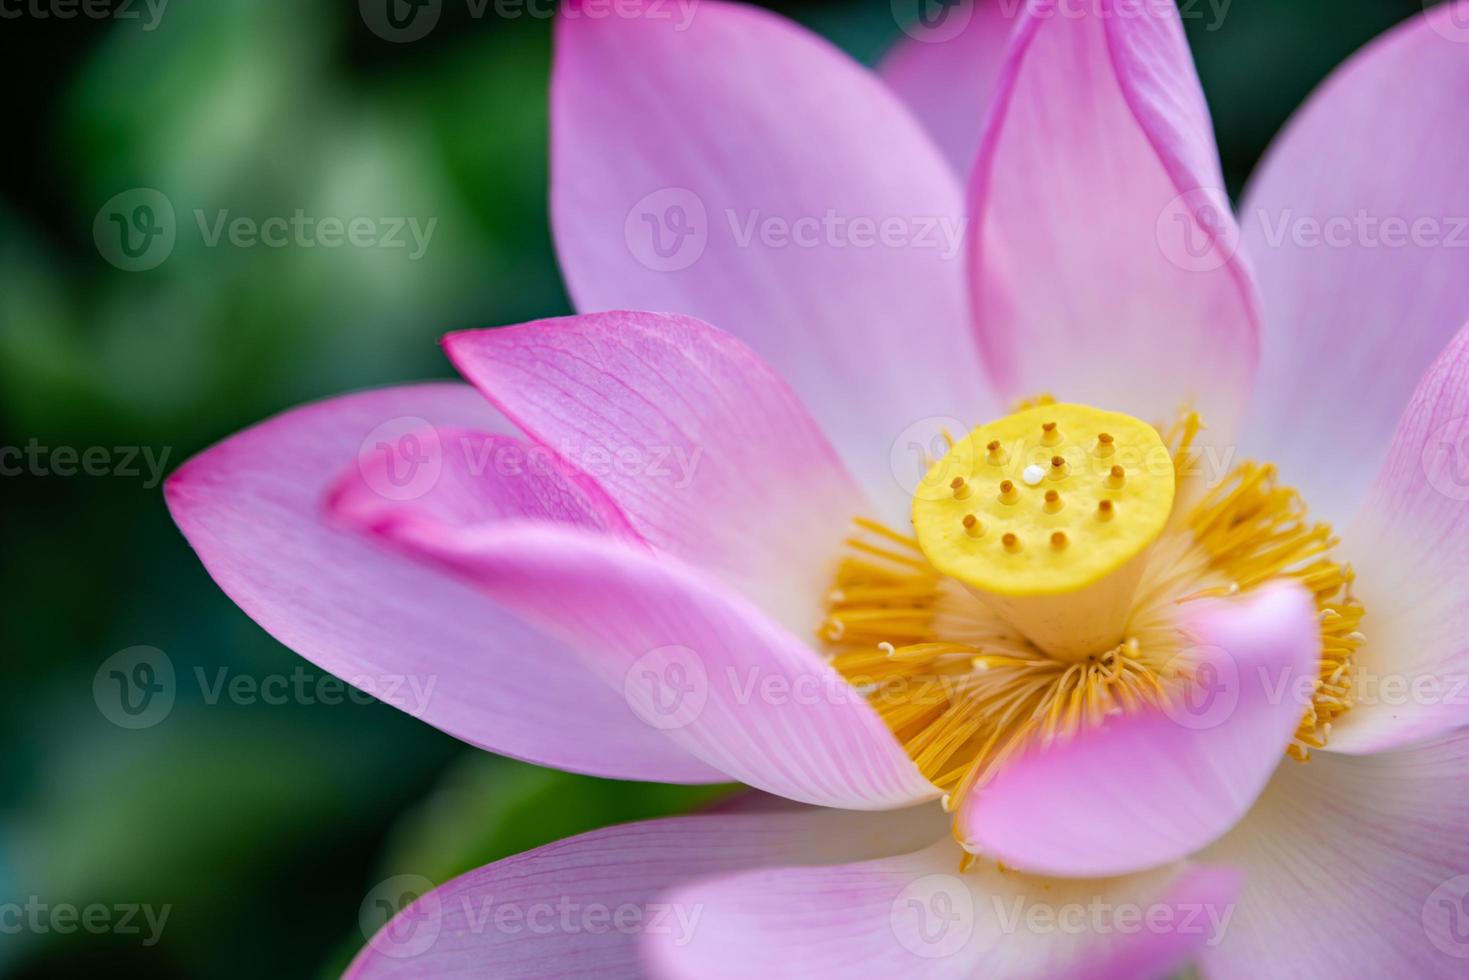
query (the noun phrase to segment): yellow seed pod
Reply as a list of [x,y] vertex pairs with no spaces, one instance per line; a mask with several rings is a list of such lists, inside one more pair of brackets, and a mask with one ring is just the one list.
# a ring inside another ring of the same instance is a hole
[[[1031,636],[1043,646],[1083,649],[1121,629],[1109,606],[1124,608],[1141,568],[1141,557],[1162,532],[1172,511],[1176,476],[1171,456],[1155,428],[1133,417],[1077,404],[1058,403],[1027,408],[973,430],[939,460],[914,496],[912,515],[918,541],[934,568],[964,583],[1024,629],[1075,634],[1074,642],[1048,641],[1045,637]],[[1043,629],[1027,622],[1039,615],[1048,620],[1090,617],[1090,629],[1067,623]],[[1064,607],[1026,600],[1063,596],[1077,599]],[[987,531],[981,538],[966,531],[965,519],[970,516]],[[959,499],[951,488],[957,480],[975,491]]]

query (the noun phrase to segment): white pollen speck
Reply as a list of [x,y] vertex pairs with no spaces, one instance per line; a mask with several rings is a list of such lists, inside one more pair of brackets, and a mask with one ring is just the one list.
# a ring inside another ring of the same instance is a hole
[[1043,480],[1045,473],[1044,468],[1038,465],[1030,465],[1025,468],[1022,474],[1022,478],[1025,483],[1030,486],[1038,485]]

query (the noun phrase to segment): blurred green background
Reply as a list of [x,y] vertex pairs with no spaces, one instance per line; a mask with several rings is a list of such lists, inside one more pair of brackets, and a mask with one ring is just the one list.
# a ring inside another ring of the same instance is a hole
[[[291,404],[363,386],[451,374],[434,341],[444,332],[570,312],[556,269],[546,215],[546,104],[551,24],[542,16],[473,16],[479,5],[447,0],[435,30],[410,44],[377,37],[353,0],[175,0],[131,3],[124,16],[59,18],[69,0],[0,0],[0,81],[8,98],[0,170],[0,446],[87,447],[139,447],[170,469],[206,445]],[[4,681],[0,690],[0,902],[169,906],[161,938],[85,931],[0,933],[0,976],[311,977],[335,974],[364,940],[357,917],[364,894],[386,875],[410,870],[436,880],[581,829],[697,807],[719,791],[620,784],[554,773],[476,752],[403,714],[376,704],[210,704],[195,682],[181,683],[173,711],[152,728],[125,730],[98,711],[92,680],[111,653],[140,644],[165,650],[181,676],[316,676],[315,670],[253,625],[211,582],[169,519],[142,456],[136,474],[0,477]],[[1422,9],[1417,0],[1232,0],[1221,19],[1191,18],[1189,31],[1215,117],[1231,189],[1237,192],[1283,119],[1332,66],[1375,34]],[[244,215],[413,215],[438,218],[430,249],[414,262],[401,249],[206,248],[198,234],[182,234],[165,263],[132,273],[105,262],[93,241],[93,219],[112,196],[139,186],[161,190],[179,209],[182,229],[195,209]],[[871,64],[900,36],[893,3],[794,3],[781,9]]]

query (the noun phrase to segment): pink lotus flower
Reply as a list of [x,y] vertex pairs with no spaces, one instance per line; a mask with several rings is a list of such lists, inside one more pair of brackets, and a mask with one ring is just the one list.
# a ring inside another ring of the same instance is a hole
[[1469,951],[1469,755],[1462,679],[1469,668],[1469,496],[1460,455],[1469,441],[1469,266],[1449,238],[1469,206],[1465,7],[1439,8],[1391,33],[1340,69],[1291,124],[1255,178],[1238,220],[1229,214],[1203,96],[1172,5],[1036,3],[1007,19],[983,6],[960,35],[911,40],[874,76],[820,40],[762,11],[707,2],[690,18],[575,9],[559,23],[553,89],[553,225],[578,316],[448,336],[446,352],[470,384],[425,384],[348,395],[282,414],[194,458],[167,485],[169,508],[217,582],[254,620],[310,660],[474,745],[548,766],[619,778],[691,783],[736,780],[765,793],[715,812],[600,830],[481,868],[418,900],[354,962],[353,976],[1146,976],[1196,961],[1210,977],[1459,975]]

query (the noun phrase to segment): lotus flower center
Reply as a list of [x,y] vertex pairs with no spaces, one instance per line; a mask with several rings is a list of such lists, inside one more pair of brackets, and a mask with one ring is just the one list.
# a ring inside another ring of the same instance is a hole
[[1332,555],[1338,543],[1328,525],[1311,522],[1301,494],[1277,481],[1274,466],[1247,461],[1222,474],[1205,470],[1196,444],[1203,425],[1197,414],[1184,409],[1172,422],[1153,426],[1132,417],[1043,397],[950,443],[914,494],[911,534],[858,515],[837,568],[818,631],[833,664],[868,700],[952,808],[1031,742],[1073,737],[1113,714],[1164,705],[1195,678],[1185,625],[1190,603],[1206,598],[1227,599],[1275,579],[1294,579],[1314,595],[1320,620],[1321,655],[1312,698],[1287,753],[1301,761],[1326,743],[1333,722],[1355,702],[1352,669],[1365,609],[1352,593],[1353,570]]
[[1149,553],[1173,513],[1176,467],[1156,429],[1130,416],[1074,404],[1052,404],[1022,410],[973,430],[933,466],[915,494],[911,515],[920,547],[934,568],[956,580],[1041,649],[1062,659],[1081,660],[1122,642],[1132,599]]

